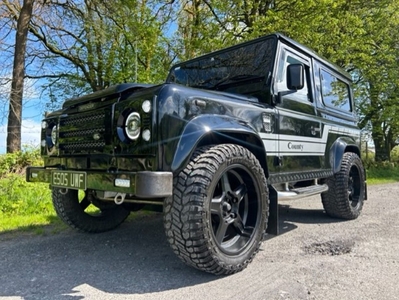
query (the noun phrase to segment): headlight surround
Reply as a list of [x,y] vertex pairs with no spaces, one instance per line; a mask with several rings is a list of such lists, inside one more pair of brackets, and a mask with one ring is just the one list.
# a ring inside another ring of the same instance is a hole
[[58,136],[58,130],[56,125],[52,127],[51,132],[51,141],[53,145],[56,145]]
[[137,139],[140,135],[141,127],[141,119],[140,115],[136,112],[132,112],[134,113],[130,113],[126,119],[125,124],[125,132],[129,139],[133,140]]

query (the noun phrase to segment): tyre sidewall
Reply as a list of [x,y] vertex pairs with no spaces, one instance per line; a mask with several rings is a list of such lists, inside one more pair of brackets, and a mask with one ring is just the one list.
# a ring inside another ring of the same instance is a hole
[[[232,266],[239,266],[247,261],[250,261],[256,253],[263,238],[263,235],[266,229],[267,211],[267,204],[268,202],[266,181],[261,179],[264,178],[263,170],[260,167],[254,168],[249,158],[241,156],[230,157],[226,154],[226,160],[221,163],[213,174],[213,178],[209,184],[206,192],[208,196],[204,200],[204,208],[205,212],[203,220],[205,227],[204,235],[211,253],[214,259],[219,261],[219,265]],[[258,202],[258,209],[257,222],[254,235],[252,237],[248,245],[246,245],[242,252],[236,255],[227,255],[216,243],[212,227],[210,207],[213,193],[219,180],[226,170],[234,165],[240,165],[252,178],[254,184],[261,198]],[[261,174],[257,173],[262,170]]]
[[[363,206],[365,195],[365,175],[363,165],[361,160],[357,154],[352,152],[345,152],[342,158],[340,171],[326,181],[330,190],[322,194],[322,198],[323,206],[327,214],[332,217],[350,220],[356,219],[360,214]],[[352,206],[348,193],[350,170],[354,166],[358,169],[360,190],[358,202],[356,206]]]
[[363,165],[359,156],[353,153],[350,153],[348,158],[348,166],[345,170],[345,186],[346,190],[349,188],[348,183],[349,185],[348,181],[350,174],[351,169],[354,165],[358,170],[359,176],[359,180],[360,188],[358,202],[356,206],[352,206],[350,202],[349,195],[347,195],[346,199],[348,206],[348,207],[351,211],[354,218],[357,218],[360,214],[363,206],[365,195],[365,177]]
[[110,209],[102,210],[102,214],[98,216],[94,216],[87,213],[82,209],[79,203],[78,192],[77,190],[69,190],[64,194],[60,193],[60,189],[56,188],[52,188],[52,201],[57,214],[65,223],[71,227],[80,231],[95,233],[104,232],[113,229],[121,224],[128,216],[130,212],[119,206],[111,207]]

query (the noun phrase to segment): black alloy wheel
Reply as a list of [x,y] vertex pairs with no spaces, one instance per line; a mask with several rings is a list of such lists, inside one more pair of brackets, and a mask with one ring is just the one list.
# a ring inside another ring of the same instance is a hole
[[250,263],[259,249],[267,225],[269,201],[267,184],[262,167],[254,155],[246,148],[232,144],[223,144],[214,146],[207,146],[197,149],[186,167],[174,179],[174,195],[165,199],[164,212],[164,224],[167,237],[170,244],[175,253],[187,264],[201,270],[215,274],[231,274],[242,270]]

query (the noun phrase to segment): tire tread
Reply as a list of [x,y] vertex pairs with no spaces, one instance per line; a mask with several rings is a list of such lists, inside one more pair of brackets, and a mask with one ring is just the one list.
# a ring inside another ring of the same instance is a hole
[[105,214],[101,216],[92,216],[84,212],[79,205],[78,196],[78,191],[74,190],[69,190],[65,195],[60,193],[59,189],[53,187],[52,192],[52,199],[53,205],[57,214],[62,221],[70,227],[80,232],[97,233],[108,231],[115,228],[125,221],[125,219],[129,216],[130,212],[121,206],[116,206],[107,210]]
[[[164,212],[164,225],[168,241],[176,255],[185,263],[198,269],[218,275],[222,274],[227,275],[235,273],[242,270],[251,262],[258,251],[261,244],[261,239],[257,244],[250,258],[246,260],[243,264],[235,265],[224,265],[215,254],[216,250],[208,243],[204,232],[212,230],[204,219],[205,212],[203,206],[203,199],[207,197],[206,188],[212,180],[212,174],[216,172],[221,164],[229,157],[241,156],[250,160],[255,169],[255,172],[261,176],[264,189],[263,194],[268,195],[266,180],[262,169],[258,161],[251,152],[243,147],[231,144],[224,144],[222,145],[201,147],[195,151],[189,163],[178,175],[174,177],[174,196],[165,199]],[[265,221],[262,225],[262,231],[266,231],[268,212],[268,196],[267,201],[263,212]]]
[[[356,219],[360,214],[362,209],[364,196],[364,179],[365,177],[362,163],[358,155],[352,152],[346,152],[343,157],[340,171],[333,176],[327,179],[327,185],[329,186],[329,190],[321,195],[322,197],[322,203],[325,210],[328,215],[335,218],[348,219],[346,220]],[[363,183],[360,194],[360,205],[355,209],[352,208],[349,201],[347,193],[348,176],[351,168],[354,164],[358,166],[360,179]]]

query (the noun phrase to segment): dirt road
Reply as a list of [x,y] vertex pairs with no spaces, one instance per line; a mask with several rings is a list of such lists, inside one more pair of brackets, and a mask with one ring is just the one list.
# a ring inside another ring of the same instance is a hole
[[0,235],[0,299],[181,299],[374,299],[399,299],[399,184],[369,186],[369,198],[359,219],[352,221],[338,221],[325,216],[319,197],[280,203],[280,227],[281,235],[265,240],[254,262],[244,271],[228,277],[216,277],[185,266],[174,255],[168,245],[163,232],[161,215],[144,216],[124,224],[115,231],[96,235],[80,234],[68,229],[61,233],[42,236],[12,235]]

